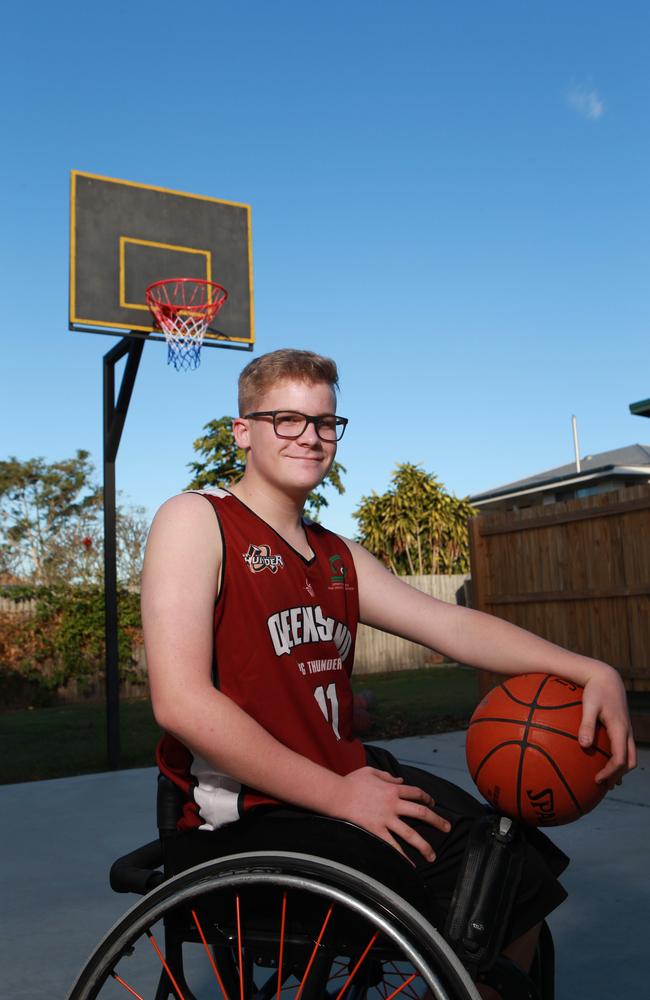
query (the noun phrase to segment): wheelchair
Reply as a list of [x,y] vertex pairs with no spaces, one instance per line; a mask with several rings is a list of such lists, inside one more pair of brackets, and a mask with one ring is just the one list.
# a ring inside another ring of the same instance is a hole
[[[481,1000],[472,977],[481,967],[472,961],[473,944],[464,935],[464,948],[452,947],[428,919],[424,889],[398,853],[379,839],[351,824],[324,817],[310,817],[310,830],[318,855],[277,848],[301,835],[293,820],[268,824],[276,833],[260,841],[253,828],[240,821],[234,834],[223,834],[224,855],[171,875],[167,857],[180,810],[179,792],[170,781],[158,776],[158,839],[118,859],[111,868],[110,885],[117,892],[134,892],[144,896],[105,935],[78,976],[67,1000],[108,1000],[129,995],[139,1000],[201,1000],[206,996],[231,1000],[383,1000],[431,997],[435,1000]],[[503,958],[490,955],[484,980],[497,988],[504,1000],[553,1000],[553,944],[546,924],[530,977]],[[470,938],[483,919],[474,906],[469,917]],[[481,891],[478,905],[489,912],[495,900]],[[362,857],[364,874],[354,865]]]

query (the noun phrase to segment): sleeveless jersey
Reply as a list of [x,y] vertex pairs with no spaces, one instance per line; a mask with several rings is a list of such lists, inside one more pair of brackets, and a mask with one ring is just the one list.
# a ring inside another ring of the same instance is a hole
[[[359,611],[357,580],[351,552],[339,537],[316,524],[305,523],[305,533],[314,557],[304,558],[261,518],[226,489],[201,492],[216,512],[223,544],[221,583],[214,610],[213,683],[285,746],[341,775],[366,765],[364,745],[352,735],[353,702],[350,681]],[[183,790],[187,800],[178,829],[213,829],[236,820],[255,805],[276,804],[273,799],[243,785],[213,767],[167,733],[160,742],[157,754],[158,767]]]

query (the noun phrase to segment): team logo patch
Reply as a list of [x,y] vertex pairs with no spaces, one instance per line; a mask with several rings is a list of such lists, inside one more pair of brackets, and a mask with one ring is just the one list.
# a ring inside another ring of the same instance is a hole
[[336,554],[329,557],[329,561],[331,577],[330,578],[332,584],[338,583],[343,584],[347,575],[347,570],[340,555]]
[[282,556],[272,554],[269,546],[265,544],[261,545],[256,545],[251,543],[247,552],[242,554],[245,562],[252,573],[259,573],[268,568],[274,575],[278,569],[284,567]]

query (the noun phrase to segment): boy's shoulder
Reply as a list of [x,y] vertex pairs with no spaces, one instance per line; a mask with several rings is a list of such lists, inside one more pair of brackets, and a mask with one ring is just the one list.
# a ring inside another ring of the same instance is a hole
[[202,496],[202,491],[185,491],[169,498],[161,505],[156,513],[152,523],[152,535],[159,537],[168,537],[170,533],[184,532],[188,538],[194,535],[204,533],[216,520],[210,503],[205,501],[210,498]]

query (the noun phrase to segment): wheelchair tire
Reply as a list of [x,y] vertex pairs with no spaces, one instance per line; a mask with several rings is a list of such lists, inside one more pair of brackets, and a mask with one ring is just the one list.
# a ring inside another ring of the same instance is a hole
[[[315,857],[296,853],[268,852],[227,856],[198,866],[171,878],[135,904],[104,937],[82,969],[67,1000],[92,1000],[130,995],[139,999],[173,997],[184,1000],[223,996],[230,1000],[270,1000],[275,997],[292,1000],[367,1000],[429,996],[439,1000],[481,1000],[467,972],[436,929],[397,894],[355,870]],[[193,967],[188,973],[188,962],[177,938],[193,945]]]

